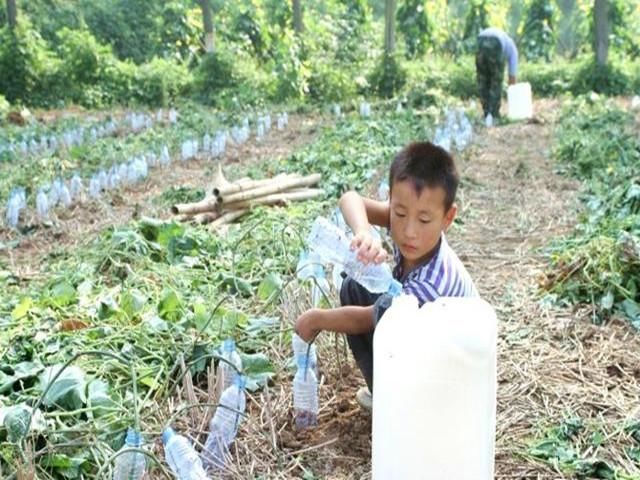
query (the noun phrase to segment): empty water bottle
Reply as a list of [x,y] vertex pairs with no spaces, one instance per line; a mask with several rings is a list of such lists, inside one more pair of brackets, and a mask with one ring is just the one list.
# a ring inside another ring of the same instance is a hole
[[242,361],[239,355],[233,340],[229,338],[224,340],[222,350],[222,358],[219,362],[217,372],[218,378],[221,378],[222,391],[226,390],[231,385],[242,370]]
[[64,182],[60,179],[56,180],[57,186],[59,201],[65,208],[69,208],[72,202],[71,195],[68,188]]
[[40,188],[36,197],[36,207],[38,215],[41,220],[45,220],[48,219],[49,213],[49,205],[48,198],[46,194],[42,188]]
[[188,439],[183,436],[178,434],[170,427],[163,430],[162,439],[164,446],[165,458],[171,469],[179,480],[209,480],[202,466],[201,460]]
[[377,193],[377,196],[379,200],[384,201],[388,200],[390,191],[389,184],[387,180],[382,180],[379,185]]
[[[141,480],[145,473],[146,467],[146,458],[144,454],[140,452],[129,451],[118,455],[115,461],[115,470],[113,480]],[[140,448],[142,444],[141,436],[139,432],[129,427],[126,437],[124,446],[121,450],[132,448]]]
[[317,379],[318,372],[316,347],[314,343],[310,344],[306,342],[299,336],[295,333],[292,334],[292,348],[297,367],[297,359],[301,357],[304,358],[310,369],[313,370]]
[[82,181],[79,175],[75,174],[71,179],[70,192],[72,199],[78,199],[82,193],[83,187]]
[[394,296],[400,293],[402,284],[393,278],[391,270],[387,264],[364,264],[357,259],[357,252],[350,248],[350,242],[345,233],[325,218],[319,217],[315,220],[307,240],[308,247],[320,256],[325,263],[331,263],[342,266],[344,272],[372,293],[387,293]]
[[209,434],[202,453],[203,462],[206,469],[224,469],[225,459],[228,453],[230,444],[233,442],[236,436],[246,408],[245,381],[245,377],[240,375],[235,378],[234,382],[231,386],[224,390],[221,396],[215,413],[209,424]]
[[319,408],[318,395],[318,384],[316,376],[310,366],[305,356],[299,356],[297,359],[297,370],[293,382],[293,398],[295,422],[296,428],[303,429],[317,425],[317,417]]

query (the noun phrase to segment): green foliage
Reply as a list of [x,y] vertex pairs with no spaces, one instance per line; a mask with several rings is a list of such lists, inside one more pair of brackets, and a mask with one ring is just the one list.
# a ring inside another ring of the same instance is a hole
[[15,29],[11,30],[7,27],[0,29],[0,90],[11,103],[19,102],[38,103],[35,99],[41,99],[45,92],[46,84],[56,66],[56,60],[47,47],[46,43],[27,21],[21,21]]
[[154,106],[166,106],[174,101],[186,91],[187,87],[191,82],[190,73],[185,65],[180,63],[160,58],[155,58],[151,61],[141,65],[136,69],[135,84],[135,93],[133,97],[137,102],[147,105]]
[[584,197],[588,211],[572,235],[557,242],[551,248],[553,270],[548,275],[547,288],[561,298],[573,303],[589,303],[597,308],[597,319],[602,320],[617,312],[628,317],[633,325],[640,329],[640,286],[636,283],[640,275],[640,154],[640,143],[632,130],[633,118],[613,104],[595,99],[580,99],[571,104],[564,112],[557,130],[554,155],[573,174],[587,182],[587,193]]
[[8,112],[10,111],[11,107],[10,103],[8,102],[4,96],[0,94],[0,124],[2,124],[3,123]]
[[406,79],[407,73],[397,56],[384,53],[380,58],[376,66],[369,76],[368,81],[372,92],[377,95],[384,98],[388,98],[392,97],[403,88],[406,83]]
[[619,95],[633,93],[633,80],[622,68],[613,61],[609,61],[606,65],[599,65],[594,59],[586,63],[577,71],[572,84],[571,89],[575,94],[585,93],[591,91],[608,95]]
[[468,11],[466,15],[463,34],[463,50],[466,52],[474,51],[478,34],[485,28],[489,27],[487,1],[485,0],[471,0]]
[[522,29],[520,44],[520,49],[526,58],[530,60],[536,60],[543,59],[549,62],[555,42],[554,33],[554,7],[551,0],[533,0],[528,7],[525,22]]
[[237,84],[238,79],[234,71],[234,65],[231,57],[227,52],[218,50],[218,51],[206,54],[202,59],[199,65],[194,72],[193,92],[197,99],[208,105],[214,105],[219,104],[221,93]]
[[413,58],[421,56],[427,51],[428,46],[431,42],[431,38],[434,28],[427,14],[424,0],[405,0],[399,7],[396,15],[398,31],[404,39],[406,48],[405,51],[407,58]]

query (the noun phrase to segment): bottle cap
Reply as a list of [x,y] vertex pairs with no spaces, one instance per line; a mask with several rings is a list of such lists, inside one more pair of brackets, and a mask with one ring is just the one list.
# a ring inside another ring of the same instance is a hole
[[162,440],[164,445],[166,445],[172,437],[176,435],[176,433],[172,427],[168,427],[163,431],[162,436]]
[[390,284],[387,293],[390,295],[394,297],[399,295],[402,291],[402,283],[394,279],[390,282]]

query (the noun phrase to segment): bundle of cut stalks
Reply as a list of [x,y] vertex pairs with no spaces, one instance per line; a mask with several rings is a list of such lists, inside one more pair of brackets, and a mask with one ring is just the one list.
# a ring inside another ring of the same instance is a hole
[[172,206],[172,213],[176,214],[181,221],[193,221],[200,224],[208,224],[214,228],[224,224],[232,222],[246,213],[253,207],[261,205],[282,205],[289,202],[306,200],[320,196],[324,193],[322,189],[310,188],[320,182],[321,174],[314,174],[303,176],[296,174],[281,174],[269,179],[255,180],[245,177],[233,182],[227,181],[219,165],[217,174],[206,196],[203,200],[194,203],[176,204]]

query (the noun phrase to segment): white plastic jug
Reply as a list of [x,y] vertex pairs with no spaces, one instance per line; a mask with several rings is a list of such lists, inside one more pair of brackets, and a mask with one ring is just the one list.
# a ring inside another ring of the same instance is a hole
[[515,120],[532,118],[533,114],[532,97],[531,87],[529,83],[525,82],[523,83],[519,83],[509,86],[507,91],[508,105],[508,117]]
[[415,297],[402,295],[395,299],[380,321],[374,336],[374,377],[372,443],[372,466],[373,480],[492,480],[494,476],[495,424],[496,414],[496,364],[497,324],[495,312],[487,302],[478,298],[441,298],[419,309]]

